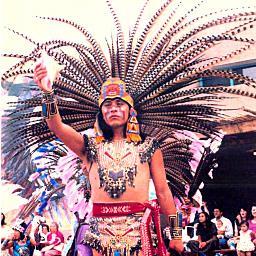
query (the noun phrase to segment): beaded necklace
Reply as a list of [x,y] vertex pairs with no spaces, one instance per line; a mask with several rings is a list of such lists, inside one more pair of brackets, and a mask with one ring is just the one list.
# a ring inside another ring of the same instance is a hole
[[99,150],[98,158],[99,168],[98,170],[100,179],[100,187],[104,187],[104,190],[113,198],[117,198],[121,196],[126,190],[126,182],[130,187],[134,186],[134,179],[136,175],[137,171],[137,165],[139,158],[139,156],[136,145],[134,143],[130,143],[125,140],[116,141],[101,143],[98,150]]

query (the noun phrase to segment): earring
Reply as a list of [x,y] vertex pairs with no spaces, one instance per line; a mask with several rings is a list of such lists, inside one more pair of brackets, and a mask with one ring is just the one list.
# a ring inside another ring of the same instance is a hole
[[101,143],[104,139],[103,133],[99,126],[98,115],[97,113],[95,124],[94,122],[94,129],[96,137],[96,143]]
[[127,141],[132,142],[130,141],[136,142],[140,142],[141,140],[140,133],[139,124],[136,117],[137,117],[137,113],[134,108],[131,108],[130,111],[130,116],[128,120],[127,125],[126,135]]

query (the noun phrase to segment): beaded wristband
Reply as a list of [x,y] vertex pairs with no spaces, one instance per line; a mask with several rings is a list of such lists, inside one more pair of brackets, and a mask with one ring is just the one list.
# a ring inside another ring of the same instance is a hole
[[177,228],[173,228],[171,232],[171,236],[173,240],[181,240],[182,238],[182,228],[178,227]]
[[51,91],[43,92],[43,100],[47,100],[51,101],[55,99],[55,96],[53,88]]
[[173,214],[168,216],[171,230],[171,235],[172,239],[181,239],[182,237],[182,213],[180,212],[175,213],[177,214]]
[[42,108],[42,114],[44,118],[48,119],[53,116],[57,114],[57,100],[54,94],[54,90],[53,90],[49,92],[45,92],[43,93]]

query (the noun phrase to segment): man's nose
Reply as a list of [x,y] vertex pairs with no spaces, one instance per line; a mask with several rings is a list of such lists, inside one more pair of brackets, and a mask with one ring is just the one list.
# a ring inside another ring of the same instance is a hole
[[112,104],[110,108],[110,110],[111,112],[116,111],[117,111],[117,106],[114,104]]

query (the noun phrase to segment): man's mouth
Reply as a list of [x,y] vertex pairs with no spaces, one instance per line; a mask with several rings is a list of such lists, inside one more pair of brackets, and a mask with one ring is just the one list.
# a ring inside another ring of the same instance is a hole
[[119,117],[121,116],[114,115],[109,117],[111,119],[121,118]]

